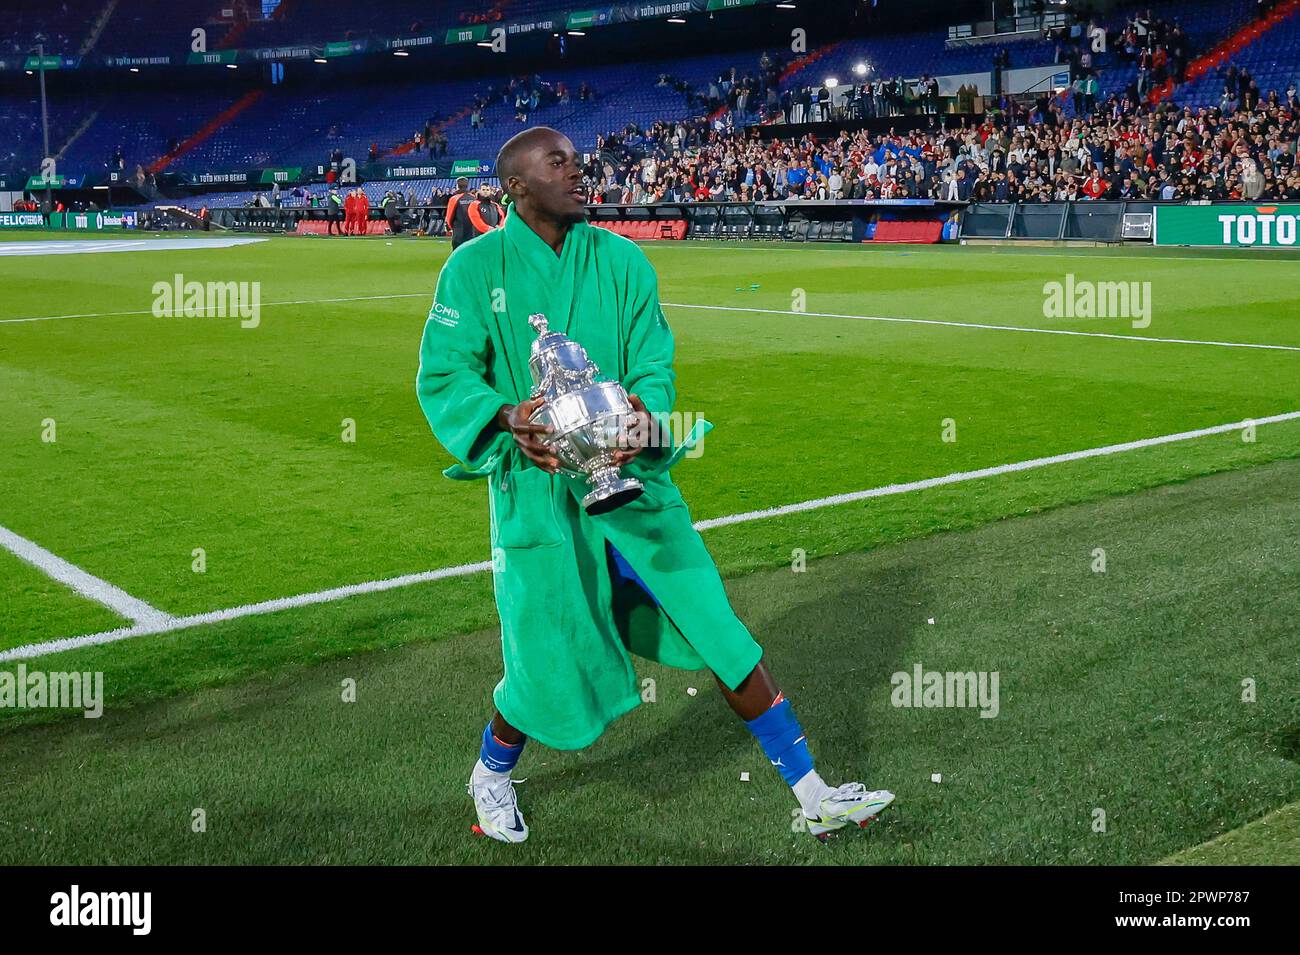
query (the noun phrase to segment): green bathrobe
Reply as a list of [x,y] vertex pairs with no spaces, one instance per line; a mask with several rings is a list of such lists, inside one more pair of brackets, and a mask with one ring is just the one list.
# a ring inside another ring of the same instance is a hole
[[[457,248],[443,268],[423,336],[417,385],[419,401],[436,437],[459,462],[443,473],[454,479],[488,478],[494,585],[502,632],[504,676],[493,694],[496,707],[511,724],[545,745],[561,749],[581,749],[596,740],[608,724],[640,703],[641,692],[630,653],[689,670],[707,667],[734,689],[758,663],[763,652],[730,607],[722,581],[667,470],[710,427],[702,421],[678,447],[647,450],[622,470],[646,484],[642,497],[605,515],[588,517],[578,501],[588,488],[578,478],[548,474],[532,464],[492,422],[500,406],[528,399],[532,384],[527,361],[534,334],[527,316],[541,311],[554,329],[583,345],[602,373],[638,395],[652,414],[667,414],[674,404],[673,338],[661,311],[654,269],[634,242],[583,223],[571,227],[559,256],[513,211],[504,225]],[[621,553],[659,603],[634,584],[613,583],[605,542]]]

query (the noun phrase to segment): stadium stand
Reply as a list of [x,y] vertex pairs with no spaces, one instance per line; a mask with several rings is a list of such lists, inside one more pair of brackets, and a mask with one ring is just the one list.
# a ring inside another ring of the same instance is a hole
[[[1253,0],[1170,0],[1124,7],[1101,22],[1110,36],[1106,53],[1081,58],[1086,20],[1059,34],[1030,33],[1015,41],[983,46],[950,45],[944,29],[841,40],[787,62],[760,48],[606,65],[561,64],[539,73],[448,78],[376,75],[336,83],[327,70],[290,86],[217,84],[201,91],[115,91],[92,100],[59,100],[51,110],[52,142],[59,145],[63,168],[91,171],[110,166],[156,174],[263,168],[324,168],[339,157],[414,165],[432,158],[489,161],[505,140],[527,124],[561,128],[585,155],[592,201],[633,205],[660,202],[807,200],[842,198],[996,202],[1120,198],[1295,198],[1295,114],[1293,65],[1300,56],[1300,0],[1260,6]],[[1100,91],[1082,98],[1070,87],[1054,98],[988,97],[989,114],[961,129],[787,135],[760,143],[745,123],[789,119],[791,97],[835,75],[859,83],[856,64],[868,63],[876,76],[914,78],[988,71],[996,57],[1016,66],[1060,67],[1076,79],[1098,74]],[[244,44],[273,36],[332,36],[363,28],[381,33],[430,28],[417,14],[426,5],[398,2],[363,22],[354,6],[285,0],[270,23],[238,15],[224,23]],[[106,49],[134,49],[170,41],[158,0],[123,0],[113,11]],[[18,147],[3,161],[13,168],[38,160],[38,109],[29,98],[0,97],[0,117],[20,132]],[[386,180],[364,184],[373,204],[391,189],[412,205],[436,203],[452,189],[451,178]],[[936,214],[926,222],[881,216],[867,230],[876,241],[930,241],[949,224]],[[554,9],[540,0],[534,4],[456,4],[440,12],[458,18]],[[242,190],[190,199],[214,209],[261,205],[265,190]],[[327,187],[295,182],[275,196],[281,208],[309,207]],[[1269,142],[1246,141],[1233,123],[1272,122],[1279,127]],[[180,0],[186,15],[210,23],[227,4]],[[638,233],[661,225],[620,218],[603,227]],[[724,235],[734,226],[721,215],[695,232]],[[1269,89],[1283,114],[1270,116]]]
[[38,43],[43,43],[47,54],[74,55],[80,52],[103,8],[103,3],[68,0],[7,0],[0,23],[0,54],[24,54],[33,52]]
[[1274,89],[1283,92],[1297,80],[1296,60],[1300,44],[1300,2],[1289,0],[1268,13],[1261,21],[1249,23],[1228,37],[1200,63],[1193,63],[1189,69],[1188,81],[1174,92],[1173,101],[1181,105],[1201,106],[1208,105],[1221,106],[1223,97],[1225,66],[1232,65],[1247,70],[1254,78],[1260,90]]
[[[429,118],[440,117],[448,156],[489,158],[517,127],[512,94],[496,95],[503,85],[480,80],[439,81],[399,80],[374,84],[333,84],[324,76],[316,88],[276,88],[228,113],[239,101],[237,94],[190,96],[179,110],[173,97],[115,96],[70,151],[66,159],[77,168],[98,168],[119,144],[130,150],[132,161],[150,166],[191,137],[204,133],[202,140],[154,169],[191,170],[247,166],[302,166],[320,163],[336,148],[357,159],[366,155],[373,143],[383,156],[419,155],[414,140]],[[562,127],[582,150],[596,148],[598,137],[632,124],[646,128],[656,120],[674,120],[703,114],[673,85],[658,84],[664,74],[699,91],[733,65],[740,73],[758,73],[759,50],[636,64],[559,70],[536,77],[539,86],[570,91],[565,101],[546,96],[528,120]],[[854,64],[866,62],[881,76],[952,75],[988,68],[997,51],[1007,50],[1013,66],[1048,65],[1061,57],[1054,42],[1037,36],[997,47],[947,47],[943,30],[924,33],[841,41],[783,75],[780,86],[786,91],[821,82],[826,75],[838,75],[852,82]],[[1193,50],[1205,50],[1248,20],[1252,0],[1177,0],[1151,7],[1156,19],[1186,21]],[[114,12],[114,21],[128,29],[109,32],[103,43],[120,43],[123,35],[140,36],[131,45],[142,50],[149,34],[144,24],[163,22],[150,5],[156,0],[133,0]],[[299,3],[279,26],[286,29],[302,19],[330,35],[355,23],[353,7],[329,13],[314,4]],[[1099,72],[1102,97],[1134,88],[1138,68],[1112,49]],[[1219,92],[1204,77],[1173,96],[1179,104],[1209,105]],[[413,4],[385,11],[384,27],[412,23]],[[485,97],[480,124],[473,121],[471,106],[476,95]],[[1117,37],[1125,24],[1121,14],[1106,23]],[[574,94],[585,83],[597,94],[586,102]],[[190,9],[197,15],[212,4],[195,0]],[[1061,97],[1065,115],[1074,113],[1069,95]],[[224,116],[216,130],[209,125]]]

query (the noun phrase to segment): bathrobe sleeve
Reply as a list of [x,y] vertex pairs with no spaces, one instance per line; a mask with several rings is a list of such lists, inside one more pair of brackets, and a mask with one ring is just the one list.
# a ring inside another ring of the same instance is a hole
[[442,270],[423,334],[416,391],[422,409],[437,439],[464,466],[448,469],[449,477],[475,476],[490,471],[509,443],[509,435],[496,429],[491,423],[501,406],[514,403],[489,384],[487,376],[492,347],[488,327],[490,292],[485,283],[474,281],[471,263],[462,256],[452,256]]

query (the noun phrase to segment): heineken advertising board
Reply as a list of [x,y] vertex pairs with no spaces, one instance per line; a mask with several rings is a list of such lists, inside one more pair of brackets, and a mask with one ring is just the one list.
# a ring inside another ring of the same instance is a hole
[[1160,246],[1188,246],[1222,248],[1296,248],[1300,233],[1300,204],[1257,204],[1242,203],[1227,205],[1155,205],[1155,227],[1154,244]]
[[614,21],[614,7],[607,7],[593,10],[573,11],[568,14],[566,26],[570,30],[580,30],[591,27],[606,25]]
[[25,187],[27,191],[38,191],[48,189],[58,190],[67,188],[74,189],[82,187],[84,183],[84,176],[80,174],[72,174],[68,175],[56,175],[51,177],[35,176],[29,177]]
[[492,174],[493,162],[477,160],[456,160],[452,162],[449,176],[454,177],[464,176],[471,177],[486,176]]

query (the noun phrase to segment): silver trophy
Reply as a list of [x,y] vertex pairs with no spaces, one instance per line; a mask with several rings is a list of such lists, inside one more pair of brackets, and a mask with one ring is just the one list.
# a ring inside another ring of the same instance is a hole
[[625,446],[624,427],[634,413],[625,390],[618,382],[599,378],[599,371],[583,347],[562,333],[549,331],[545,314],[532,314],[527,320],[538,335],[531,348],[529,365],[534,385],[531,397],[545,400],[529,421],[549,426],[552,430],[541,439],[559,459],[566,472],[586,479],[593,489],[580,502],[589,515],[607,513],[637,498],[644,491],[641,481],[622,476],[614,461],[614,453]]

